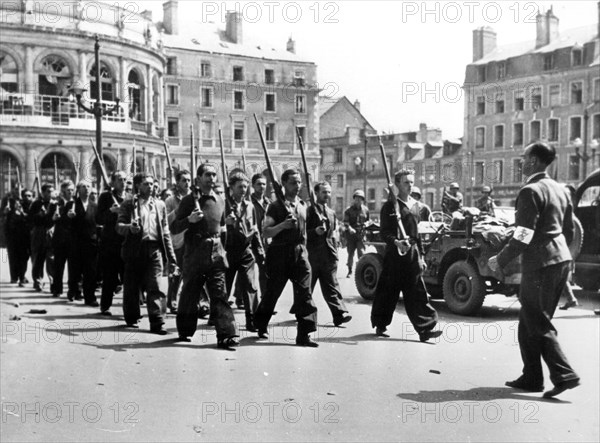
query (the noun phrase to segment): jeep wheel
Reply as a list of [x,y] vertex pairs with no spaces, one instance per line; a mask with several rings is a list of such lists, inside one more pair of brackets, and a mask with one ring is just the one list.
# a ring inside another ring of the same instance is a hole
[[443,284],[443,288],[444,298],[450,310],[454,313],[461,315],[471,315],[476,313],[482,305],[485,297],[486,291],[485,281],[479,273],[476,267],[467,261],[457,261],[449,267],[444,277]]
[[573,261],[575,261],[580,254],[584,239],[584,232],[583,227],[580,220],[573,214],[573,222],[575,230],[571,243],[568,245]]
[[383,259],[379,254],[371,253],[367,253],[361,257],[356,266],[355,273],[355,283],[360,296],[367,300],[372,300],[374,299],[377,286],[382,270],[383,264]]

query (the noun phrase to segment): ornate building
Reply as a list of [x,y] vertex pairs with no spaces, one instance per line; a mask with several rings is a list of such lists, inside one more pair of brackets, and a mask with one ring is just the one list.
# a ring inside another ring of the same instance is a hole
[[[42,182],[55,183],[55,169],[60,179],[80,177],[95,180],[94,159],[89,139],[95,137],[95,118],[78,107],[71,90],[73,86],[82,86],[88,91],[83,94],[84,104],[90,105],[96,98],[96,72],[99,68],[102,99],[108,108],[119,98],[121,102],[117,110],[103,119],[103,156],[108,169],[124,168],[132,162],[132,145],[136,142],[140,155],[137,160],[139,168],[146,160],[160,175],[165,169],[163,154],[163,68],[166,61],[159,34],[148,13],[137,14],[108,4],[92,1],[65,3],[26,1],[0,2],[0,23],[2,27],[2,38],[0,42],[0,147],[2,178],[0,193],[5,194],[11,180],[15,183],[17,166],[24,186],[31,187],[38,167]],[[100,42],[100,67],[95,66],[94,39],[98,34]],[[146,153],[145,159],[140,158],[144,149]]]

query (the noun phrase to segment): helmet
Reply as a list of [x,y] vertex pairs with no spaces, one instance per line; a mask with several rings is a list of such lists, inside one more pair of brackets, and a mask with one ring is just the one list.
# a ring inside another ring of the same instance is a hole
[[488,186],[483,186],[482,188],[482,192],[487,193],[491,193],[491,188]]
[[458,183],[456,182],[452,182],[449,187],[451,188],[449,189],[459,189],[460,187]]
[[416,194],[420,196],[422,195],[420,188],[419,188],[415,186],[412,189],[412,194]]
[[363,198],[363,200],[365,199],[365,195],[363,191],[361,190],[356,190],[353,194],[353,198],[358,196],[359,197]]

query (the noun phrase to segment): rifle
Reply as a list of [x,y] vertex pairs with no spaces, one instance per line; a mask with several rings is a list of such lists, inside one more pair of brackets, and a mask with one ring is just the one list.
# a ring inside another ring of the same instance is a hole
[[146,173],[147,172],[146,155],[146,149],[144,145],[142,148],[142,173]]
[[135,176],[137,171],[137,165],[136,160],[137,154],[136,150],[135,139],[132,146],[132,155],[133,159],[131,167],[131,171],[133,176]]
[[222,165],[223,185],[225,197],[225,200],[229,202],[231,207],[233,207],[233,203],[230,196],[228,179],[227,168],[225,161],[224,145],[223,144],[222,131],[219,122],[218,127],[218,132],[220,148],[221,160]]
[[97,150],[92,139],[90,137],[90,141],[92,148],[93,152],[100,167],[101,172],[102,176],[102,180],[103,180],[106,188],[111,194],[112,199],[115,204],[119,205],[119,204],[115,197],[112,193],[112,189],[110,185],[110,181],[104,163]]
[[37,159],[37,155],[34,159],[35,175],[35,179],[33,184],[33,188],[35,188],[38,197],[41,197],[41,181],[38,166]]
[[285,196],[281,184],[277,180],[272,167],[269,157],[264,137],[258,120],[256,114],[254,114],[254,118],[256,123],[259,135],[265,158],[268,171],[271,179],[271,183],[276,197],[286,208],[285,201]]
[[306,184],[309,196],[310,203],[319,219],[320,223],[323,227],[325,226],[326,218],[325,214],[322,214],[320,208],[317,206],[315,196],[311,184],[310,179],[310,175],[307,164],[303,142],[300,132],[298,128],[296,128],[296,132],[299,144],[299,148],[301,153],[301,158],[305,176]]
[[[171,186],[175,185],[174,178],[172,161],[169,150],[169,147],[167,143],[166,138],[163,142],[164,149],[166,157],[168,169],[168,182]],[[196,173],[192,170],[192,174]]]
[[16,173],[18,190],[19,194],[19,198],[21,197],[22,189],[22,185],[20,171],[19,165],[16,165]]
[[53,157],[54,161],[54,179],[55,189],[58,189],[59,184],[58,169],[57,164],[57,160],[56,153]]
[[196,173],[197,164],[196,159],[196,153],[194,147],[194,140],[193,125],[190,125],[190,167],[192,174]]
[[[8,182],[9,190],[12,191],[12,169],[11,158],[12,157],[8,156]],[[18,165],[17,166],[18,168]],[[19,196],[20,198],[20,195]]]
[[410,246],[409,239],[402,223],[399,205],[396,197],[394,194],[394,190],[385,153],[385,149],[380,136],[378,138],[387,182],[388,182],[388,196],[393,203],[394,209],[394,214],[396,218],[400,234],[401,245],[397,245],[398,254],[401,256],[405,255],[408,251]]

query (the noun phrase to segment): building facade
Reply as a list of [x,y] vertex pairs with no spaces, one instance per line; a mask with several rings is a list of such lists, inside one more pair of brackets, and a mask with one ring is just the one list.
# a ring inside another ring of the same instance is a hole
[[[553,166],[552,175],[561,182],[576,184],[584,179],[585,175],[600,165],[598,148],[600,140],[600,23],[559,32],[559,20],[551,9],[536,16],[536,40],[498,47],[494,30],[488,26],[473,31],[473,62],[466,67],[465,84],[464,137],[465,147],[463,185],[475,199],[484,184],[494,188],[494,196],[501,204],[512,205],[523,180],[520,157],[526,144],[536,140],[542,140],[554,145],[559,157]],[[598,6],[600,22],[600,2]]]
[[[54,183],[66,178],[86,178],[96,182],[95,162],[90,142],[95,136],[96,126],[94,116],[77,107],[71,88],[77,86],[87,89],[83,96],[84,104],[90,106],[96,97],[96,68],[94,51],[95,35],[100,36],[100,76],[102,101],[111,108],[119,98],[120,104],[114,113],[103,118],[103,156],[108,169],[124,168],[132,162],[132,144],[138,143],[138,169],[146,161],[158,171],[165,171],[162,142],[163,136],[163,74],[165,61],[159,33],[148,13],[136,14],[109,4],[94,2],[61,3],[29,1],[0,2],[0,23],[3,29],[0,44],[0,166],[2,173],[0,193],[4,194],[16,181],[17,169],[23,185],[31,188],[38,170],[43,182]],[[142,150],[147,153],[146,160],[141,159]]]
[[423,201],[433,209],[440,209],[444,186],[460,177],[462,159],[461,140],[444,140],[440,129],[427,127],[425,123],[420,124],[419,130],[392,134],[378,134],[362,114],[358,102],[352,104],[345,96],[333,103],[328,103],[320,118],[321,134],[321,178],[332,182],[332,206],[340,218],[343,214],[344,209],[352,203],[354,190],[360,189],[365,193],[367,205],[373,219],[377,219],[383,203],[387,198],[387,182],[379,144],[379,138],[384,146],[391,176],[400,169],[409,168],[415,170],[415,185],[421,188]]
[[222,134],[229,171],[246,164],[248,174],[265,171],[265,162],[253,114],[257,114],[277,175],[289,167],[301,165],[296,130],[300,131],[306,148],[309,166],[317,177],[319,167],[318,108],[315,64],[295,55],[295,41],[282,42],[283,51],[260,45],[243,44],[243,18],[237,13],[228,13],[224,30],[209,22],[191,36],[180,33],[178,2],[171,0],[163,4],[163,21],[154,23],[150,10],[138,14],[105,2],[87,1],[58,3],[39,1],[0,2],[0,24],[3,30],[0,45],[0,171],[0,196],[17,182],[17,170],[24,185],[31,189],[38,171],[42,182],[56,183],[66,178],[86,178],[97,182],[90,140],[96,137],[95,117],[79,108],[74,97],[74,87],[84,87],[83,101],[89,108],[95,102],[97,81],[94,49],[95,37],[99,36],[101,98],[107,109],[119,102],[118,110],[102,119],[103,157],[109,173],[117,169],[132,170],[134,150],[136,154],[136,169],[155,173],[164,187],[167,183],[167,163],[162,141],[168,140],[174,167],[188,168],[191,162],[190,147],[193,143],[198,161],[220,162],[219,127]]
[[166,31],[164,42],[167,61],[165,83],[165,115],[166,131],[174,157],[181,167],[189,167],[191,160],[191,145],[199,160],[220,163],[219,127],[221,131],[228,172],[245,165],[248,176],[265,171],[266,165],[254,114],[258,118],[275,172],[278,177],[287,167],[301,167],[296,130],[300,132],[307,155],[307,162],[313,175],[317,177],[319,165],[319,147],[318,94],[316,64],[295,55],[295,41],[289,39],[283,51],[264,45],[246,44],[243,33],[243,19],[239,12],[227,12],[225,30],[219,29],[212,23],[206,23],[189,35],[182,35],[179,30],[177,2],[171,1],[164,4],[165,12],[163,25]]

